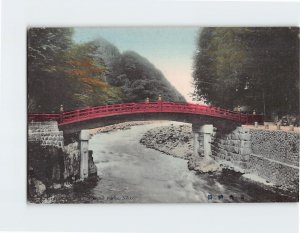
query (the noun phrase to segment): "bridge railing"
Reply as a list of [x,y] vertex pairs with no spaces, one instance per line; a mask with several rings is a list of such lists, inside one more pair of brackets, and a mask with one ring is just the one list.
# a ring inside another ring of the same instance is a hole
[[28,120],[57,120],[61,124],[71,123],[84,120],[109,116],[128,114],[137,113],[150,113],[159,112],[170,113],[174,112],[187,113],[211,116],[230,120],[238,122],[245,124],[245,123],[262,122],[264,117],[261,115],[244,114],[242,113],[204,105],[185,103],[159,102],[151,102],[149,103],[130,103],[118,104],[84,108],[72,111],[64,112],[60,114],[29,114]]

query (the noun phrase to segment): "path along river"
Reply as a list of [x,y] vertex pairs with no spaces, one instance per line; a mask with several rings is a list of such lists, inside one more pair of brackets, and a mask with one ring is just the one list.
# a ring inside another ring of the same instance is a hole
[[103,203],[152,203],[161,202],[165,203],[202,202],[222,202],[279,201],[285,200],[286,197],[265,189],[255,184],[241,180],[239,174],[227,171],[220,174],[196,174],[196,172],[189,170],[187,166],[187,160],[176,158],[153,149],[147,148],[138,141],[147,130],[163,125],[178,124],[173,122],[159,122],[150,124],[133,126],[129,129],[113,131],[94,135],[90,141],[89,149],[93,150],[93,155],[95,163],[98,169],[98,175],[102,178],[98,182],[96,186],[73,191],[66,202]]

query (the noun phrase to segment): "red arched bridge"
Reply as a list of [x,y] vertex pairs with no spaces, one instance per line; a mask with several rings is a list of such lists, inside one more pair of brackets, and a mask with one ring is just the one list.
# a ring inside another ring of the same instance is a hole
[[152,116],[158,114],[167,113],[170,115],[180,115],[181,117],[196,116],[207,116],[209,117],[227,120],[242,124],[251,124],[255,122],[263,123],[263,115],[244,114],[240,112],[232,111],[210,106],[197,104],[187,103],[159,102],[152,102],[148,103],[126,103],[84,108],[76,110],[62,112],[58,114],[36,113],[28,113],[28,121],[46,121],[53,120],[58,121],[60,127],[71,125],[75,123],[95,119],[107,118],[117,116],[121,116],[125,115],[130,117],[137,114],[142,115],[152,114]]
[[263,121],[263,115],[244,114],[240,112],[236,112],[209,106],[189,103],[179,103],[161,102],[141,103],[127,103],[84,108],[72,111],[64,112],[63,111],[58,114],[35,114],[29,113],[28,118],[29,121],[45,121],[54,120],[58,121],[59,128],[63,131],[65,141],[79,140],[80,144],[80,175],[81,179],[87,178],[89,169],[88,162],[88,142],[90,135],[87,129],[91,129],[114,124],[126,121],[145,120],[170,120],[191,123],[194,137],[194,153],[197,157],[201,152],[201,158],[207,161],[212,161],[210,157],[212,152],[210,143],[213,131],[213,124],[217,128],[222,128],[222,131],[232,130],[239,124],[243,124]]

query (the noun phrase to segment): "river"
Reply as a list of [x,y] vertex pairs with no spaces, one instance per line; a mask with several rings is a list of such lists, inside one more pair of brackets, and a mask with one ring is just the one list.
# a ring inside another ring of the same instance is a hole
[[173,124],[179,124],[172,122],[159,122],[150,124],[133,126],[129,129],[113,131],[94,135],[90,141],[89,149],[93,151],[94,161],[98,169],[98,174],[101,178],[94,187],[85,188],[73,191],[63,200],[57,202],[104,203],[188,203],[219,202],[257,202],[286,201],[292,197],[287,197],[272,190],[268,190],[254,183],[240,179],[241,174],[229,171],[225,171],[220,174],[198,174],[188,169],[187,160],[170,156],[144,146],[138,142],[143,134],[154,127]]

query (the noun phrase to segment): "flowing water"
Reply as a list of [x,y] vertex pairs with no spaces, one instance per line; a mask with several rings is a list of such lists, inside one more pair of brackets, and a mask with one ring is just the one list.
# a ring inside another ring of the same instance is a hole
[[208,202],[244,202],[285,201],[292,200],[293,198],[279,193],[274,190],[268,190],[256,184],[242,180],[240,174],[233,172],[225,171],[220,174],[198,174],[188,169],[187,160],[176,158],[158,151],[146,147],[139,143],[140,137],[148,130],[158,126],[168,125],[175,122],[162,122],[146,125],[133,126],[129,129],[109,132],[96,135],[90,140],[89,149],[93,150],[93,155],[94,161],[98,169],[98,174],[101,178],[95,186],[81,189],[71,192],[67,199],[61,202],[106,203],[152,203],[161,202],[165,203]]

